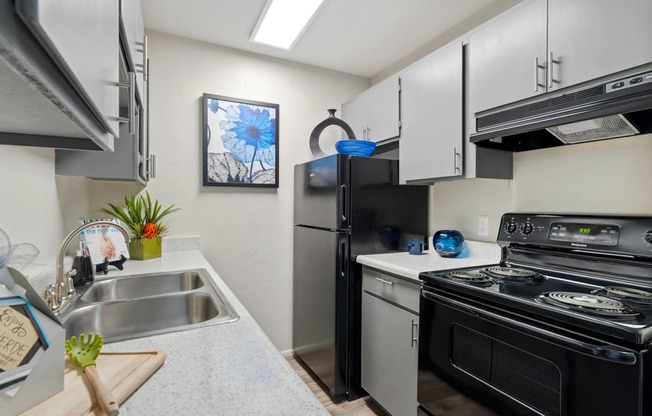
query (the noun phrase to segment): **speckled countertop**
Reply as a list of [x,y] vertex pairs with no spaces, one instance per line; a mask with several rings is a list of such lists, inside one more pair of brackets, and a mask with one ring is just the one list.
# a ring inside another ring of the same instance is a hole
[[170,414],[187,415],[295,415],[300,416],[329,414],[294,371],[247,311],[198,250],[165,252],[161,258],[145,261],[127,261],[124,271],[112,270],[107,277],[140,273],[161,272],[205,268],[241,317],[235,322],[108,344],[102,350],[164,350],[168,356],[163,366],[121,405],[120,415],[166,415]]
[[356,258],[357,263],[389,273],[418,281],[418,277],[419,273],[425,271],[442,270],[496,264],[500,261],[500,248],[497,244],[472,241],[466,240],[469,253],[468,257],[462,258],[443,258],[434,250],[432,240],[428,246],[432,248],[419,255],[411,255],[406,252],[369,255],[361,255]]

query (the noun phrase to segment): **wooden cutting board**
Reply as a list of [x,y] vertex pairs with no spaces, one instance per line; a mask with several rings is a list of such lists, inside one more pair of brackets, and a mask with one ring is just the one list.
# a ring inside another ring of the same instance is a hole
[[[107,387],[111,389],[120,405],[162,365],[166,357],[166,352],[158,350],[152,351],[115,351],[101,352],[96,361],[96,367],[101,378]],[[28,416],[57,415],[66,416],[89,415],[100,416],[105,414],[97,402],[91,386],[79,367],[66,357],[64,376],[64,390],[56,395],[30,409],[20,416]]]

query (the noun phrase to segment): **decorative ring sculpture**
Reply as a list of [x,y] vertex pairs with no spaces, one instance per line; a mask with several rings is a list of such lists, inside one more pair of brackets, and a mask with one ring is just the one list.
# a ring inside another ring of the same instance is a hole
[[336,125],[342,128],[346,133],[349,140],[356,140],[355,134],[349,125],[343,120],[335,116],[336,109],[328,109],[329,117],[318,124],[313,130],[310,135],[310,148],[314,157],[322,157],[327,155],[321,150],[319,144],[319,137],[325,128],[331,125]]

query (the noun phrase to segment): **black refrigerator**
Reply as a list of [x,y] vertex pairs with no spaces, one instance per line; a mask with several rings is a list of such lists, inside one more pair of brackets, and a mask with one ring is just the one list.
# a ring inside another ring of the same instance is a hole
[[365,394],[360,385],[360,346],[361,266],[354,262],[357,255],[407,250],[407,242],[415,238],[427,242],[428,186],[398,186],[398,160],[357,157],[336,154],[295,166],[293,294],[293,345],[296,356],[317,376],[335,401],[342,398],[350,400]]

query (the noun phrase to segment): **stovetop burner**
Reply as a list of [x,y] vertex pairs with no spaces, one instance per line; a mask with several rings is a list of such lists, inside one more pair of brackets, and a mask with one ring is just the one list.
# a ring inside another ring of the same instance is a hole
[[622,300],[629,301],[648,303],[652,303],[652,293],[645,291],[637,289],[625,287],[607,286],[601,291],[608,296]]
[[447,274],[446,276],[453,280],[476,285],[481,286],[489,286],[493,284],[493,283],[489,276],[481,271],[472,270],[468,271],[453,271]]
[[525,269],[511,267],[497,266],[484,269],[484,272],[492,278],[500,282],[528,284],[538,284],[545,280],[543,276],[533,271]]
[[628,305],[626,305],[619,301],[602,296],[584,293],[574,292],[550,292],[539,295],[538,300],[549,304],[581,312],[603,316],[626,318],[634,318],[641,314],[640,312]]

